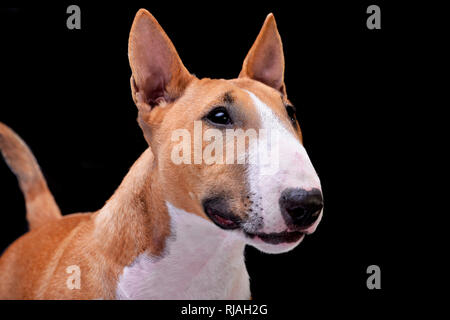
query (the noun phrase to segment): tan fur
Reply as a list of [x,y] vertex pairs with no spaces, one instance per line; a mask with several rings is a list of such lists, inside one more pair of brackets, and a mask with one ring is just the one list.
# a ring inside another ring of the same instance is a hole
[[48,188],[39,166],[35,158],[27,146],[20,137],[15,134],[9,127],[0,122],[0,149],[7,163],[15,174],[25,198],[27,219],[31,230],[52,220],[59,219],[61,216],[60,210]]
[[[34,158],[20,139],[5,126],[0,124],[0,146],[9,164],[18,177],[27,202],[28,217],[32,230],[14,242],[0,258],[0,299],[114,299],[118,276],[139,254],[146,252],[154,256],[161,256],[164,252],[167,238],[171,235],[170,222],[165,201],[207,219],[200,201],[209,192],[227,192],[233,211],[244,216],[248,187],[242,180],[246,165],[175,165],[170,158],[172,148],[171,135],[173,130],[184,128],[190,131],[193,137],[193,121],[201,119],[210,108],[220,103],[225,93],[234,98],[233,108],[239,119],[241,128],[259,128],[261,124],[254,106],[244,89],[256,93],[301,140],[300,128],[293,128],[289,122],[284,104],[288,102],[284,84],[284,61],[281,43],[273,16],[269,15],[255,43],[245,61],[239,78],[231,80],[198,79],[187,71],[177,54],[174,46],[151,14],[141,9],[137,14],[130,33],[129,48],[130,65],[132,70],[131,85],[132,95],[139,112],[138,121],[150,146],[135,163],[115,193],[102,209],[93,213],[67,215],[60,218],[59,211],[50,193]],[[66,284],[69,275],[65,268],[75,264],[81,268],[81,289],[70,290]],[[257,70],[266,58],[263,53],[269,47],[276,65],[266,73]],[[164,91],[159,91],[158,75],[163,79]],[[204,123],[203,131],[209,127]]]
[[[130,264],[138,255],[146,250],[155,255],[160,255],[164,248],[164,240],[169,234],[169,221],[165,207],[161,202],[162,198],[160,188],[150,186],[151,180],[150,174],[154,157],[149,148],[133,166],[114,195],[100,211],[93,213],[68,215],[59,220],[51,222],[29,232],[20,238],[9,247],[0,259],[0,299],[79,299],[114,298],[116,284],[118,276],[125,266]],[[81,270],[81,290],[70,290],[66,285],[68,275],[66,267],[77,264]]]

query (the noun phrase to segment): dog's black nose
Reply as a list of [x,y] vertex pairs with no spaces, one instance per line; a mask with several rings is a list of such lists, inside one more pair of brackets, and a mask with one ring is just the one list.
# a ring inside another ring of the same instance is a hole
[[311,190],[307,191],[303,189],[295,188],[284,189],[281,195],[279,202],[281,211],[285,219],[288,226],[292,225],[298,228],[305,228],[311,226],[318,218],[323,207],[323,201],[322,192],[318,189],[315,188]]

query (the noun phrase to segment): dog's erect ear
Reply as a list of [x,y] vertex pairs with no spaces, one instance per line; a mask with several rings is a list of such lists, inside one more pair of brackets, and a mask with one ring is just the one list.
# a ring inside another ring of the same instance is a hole
[[178,98],[193,77],[184,66],[177,53],[175,48],[170,40],[155,18],[146,9],[140,9],[136,15],[130,33],[128,50],[129,60],[132,72],[131,85],[133,98],[140,111],[148,111],[153,107],[163,102],[171,102]]
[[284,57],[282,43],[276,24],[275,19],[271,12],[267,17],[261,30],[257,38],[246,57],[239,77],[247,77],[261,82],[280,91],[280,92],[285,93],[284,81]]

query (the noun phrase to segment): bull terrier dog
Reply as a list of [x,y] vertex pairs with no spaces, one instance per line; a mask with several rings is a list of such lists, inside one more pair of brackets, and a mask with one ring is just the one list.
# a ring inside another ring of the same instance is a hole
[[[26,202],[26,216],[31,230],[10,245],[0,258],[0,299],[251,299],[249,277],[244,260],[244,248],[247,244],[267,253],[287,252],[297,246],[307,234],[314,232],[322,216],[323,202],[320,181],[303,145],[303,139],[294,109],[287,97],[284,81],[284,56],[281,40],[273,14],[268,15],[260,32],[245,59],[239,76],[232,80],[199,78],[187,71],[171,41],[156,20],[148,11],[142,9],[137,12],[129,36],[128,53],[131,70],[131,93],[138,110],[138,122],[149,147],[133,165],[113,195],[99,211],[62,215],[31,152],[24,142],[7,126],[0,124],[0,148],[7,163],[17,177]],[[276,136],[279,142],[268,143],[269,162],[257,161],[261,149],[253,146],[268,140],[268,136]],[[244,148],[238,147],[239,133],[231,140],[229,133],[244,132]],[[220,159],[221,147],[226,148],[226,159]],[[250,130],[257,133],[251,144]],[[221,134],[226,134],[226,139],[219,140]]]

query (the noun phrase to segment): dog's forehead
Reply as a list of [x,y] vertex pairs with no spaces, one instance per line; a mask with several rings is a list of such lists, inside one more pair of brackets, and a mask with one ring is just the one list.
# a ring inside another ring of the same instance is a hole
[[257,81],[245,78],[237,78],[239,79],[228,80],[233,84],[240,89],[245,91],[251,99],[254,104],[256,99],[259,104],[264,104],[264,107],[268,108],[279,118],[284,121],[285,119],[288,124],[288,119],[286,118],[286,114],[285,107],[288,102],[287,97],[282,94],[279,91]]

